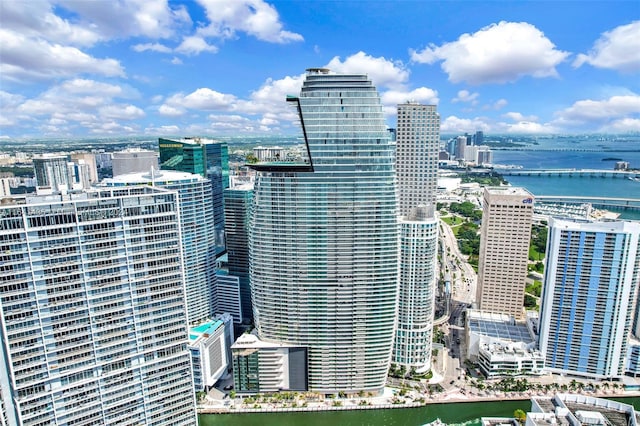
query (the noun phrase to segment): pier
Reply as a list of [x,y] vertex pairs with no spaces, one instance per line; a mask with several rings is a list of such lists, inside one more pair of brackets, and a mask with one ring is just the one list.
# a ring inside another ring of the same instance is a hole
[[597,169],[503,169],[496,171],[503,176],[528,176],[551,177],[582,177],[605,178],[616,178],[636,180],[640,181],[640,171],[617,170]]

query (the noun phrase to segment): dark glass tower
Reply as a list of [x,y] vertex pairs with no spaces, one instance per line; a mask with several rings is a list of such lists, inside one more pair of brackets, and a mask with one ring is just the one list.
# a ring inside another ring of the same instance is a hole
[[210,179],[212,187],[214,219],[216,239],[216,251],[218,255],[225,251],[224,236],[224,207],[223,192],[229,185],[228,148],[227,143],[203,138],[164,139],[159,138],[160,169],[181,171],[200,175]]

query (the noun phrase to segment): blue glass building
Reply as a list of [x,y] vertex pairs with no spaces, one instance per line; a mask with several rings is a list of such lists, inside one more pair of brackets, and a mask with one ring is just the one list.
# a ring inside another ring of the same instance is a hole
[[624,374],[625,360],[637,295],[638,275],[640,268],[639,244],[640,234],[640,223],[618,222],[582,223],[550,219],[546,269],[541,305],[539,332],[539,346],[545,357],[545,367],[553,373],[576,375],[597,379],[619,378]]

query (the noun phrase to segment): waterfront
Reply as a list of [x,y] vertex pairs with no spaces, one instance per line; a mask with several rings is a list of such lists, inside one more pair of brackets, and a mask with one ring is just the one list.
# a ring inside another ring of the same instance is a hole
[[[640,151],[637,146],[638,142],[624,144],[618,148],[612,145],[608,146],[602,146],[603,150],[599,152],[588,151],[584,152],[576,150],[568,151],[550,151],[545,149],[552,147],[576,149],[575,144],[561,144],[553,140],[546,140],[539,145],[538,149],[524,150],[494,150],[494,164],[517,166],[526,169],[565,169],[569,168],[582,169],[595,169],[612,170],[615,163],[614,158],[629,162],[631,168],[640,168]],[[537,176],[508,176],[504,178],[512,185],[525,187],[536,196],[547,195],[554,195],[621,198],[640,198],[640,182],[622,178],[583,176],[579,177]],[[640,220],[639,212],[620,212],[625,219]],[[591,141],[583,146],[588,149],[602,142]]]
[[[498,416],[512,417],[515,409],[531,410],[530,399],[516,400],[446,403],[430,404],[417,408],[403,408],[380,410],[362,410],[348,411],[283,413],[219,414],[199,415],[199,426],[248,426],[252,425],[269,426],[322,426],[326,425],[345,426],[372,426],[376,425],[391,426],[421,426],[440,418],[445,424],[463,424],[471,426],[480,425],[479,418]],[[640,397],[608,398],[634,405],[636,410],[640,409]]]

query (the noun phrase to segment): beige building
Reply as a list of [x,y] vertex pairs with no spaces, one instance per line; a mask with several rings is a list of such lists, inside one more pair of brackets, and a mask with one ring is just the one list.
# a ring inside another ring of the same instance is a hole
[[483,211],[479,259],[477,297],[478,309],[489,312],[509,314],[520,320],[524,315],[523,306],[525,282],[527,271],[528,253],[530,241],[534,199],[533,195],[524,188],[504,187],[492,187],[484,189]]

